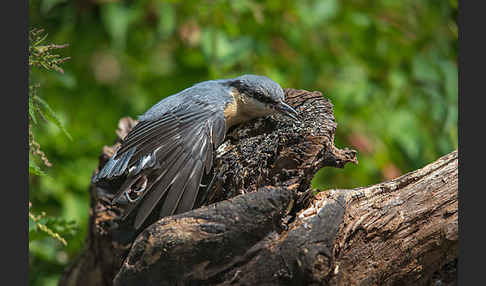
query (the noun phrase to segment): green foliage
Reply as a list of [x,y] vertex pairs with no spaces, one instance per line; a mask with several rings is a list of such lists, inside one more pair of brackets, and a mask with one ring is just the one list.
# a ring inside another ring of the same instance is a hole
[[[37,124],[36,113],[47,122],[52,122],[70,139],[72,139],[62,123],[47,102],[37,95],[37,91],[40,85],[31,83],[29,86],[28,103],[29,125],[29,148],[30,154],[37,156],[42,160],[45,166],[50,167],[51,165],[45,154],[40,148],[40,144],[35,140],[32,128],[32,124]],[[43,29],[32,29],[29,33],[29,58],[28,63],[30,69],[34,67],[39,67],[49,71],[52,70],[64,73],[63,69],[59,65],[69,59],[69,57],[63,58],[59,55],[50,53],[53,49],[59,49],[67,47],[67,45],[56,45],[52,44],[46,45],[42,45],[48,34],[42,35]],[[35,160],[29,157],[29,174],[34,175],[46,175],[35,162]]]
[[67,132],[64,126],[59,118],[49,105],[41,98],[37,96],[33,96],[31,101],[29,97],[29,102],[32,101],[34,106],[37,110],[46,120],[51,122],[55,124],[71,141],[72,139],[71,135]]
[[[31,183],[35,178],[35,176],[45,177],[46,173],[41,168],[35,160],[40,160],[46,168],[52,166],[44,152],[40,148],[40,144],[35,140],[33,126],[38,124],[38,117],[46,122],[50,122],[57,126],[69,139],[72,139],[59,118],[46,101],[37,95],[40,84],[29,83],[28,105],[29,127],[29,174]],[[67,239],[73,237],[77,230],[77,225],[74,220],[69,221],[61,217],[53,217],[47,216],[43,210],[40,215],[35,215],[31,210],[32,205],[29,201],[29,248],[31,261],[38,259],[39,255],[38,251],[39,247],[47,243],[51,249],[59,248],[50,244],[52,239],[60,242],[63,246],[67,246]],[[65,48],[68,45],[42,45],[48,34],[42,35],[43,30],[37,29],[32,29],[29,33],[29,70],[35,67],[49,71],[51,70],[63,73],[63,69],[59,65],[70,58],[62,58],[56,54],[50,52],[55,49]]]
[[[59,241],[65,246],[67,246],[66,238],[70,238],[75,234],[77,230],[77,224],[73,221],[67,221],[61,218],[53,217],[47,217],[45,212],[43,212],[39,215],[35,215],[29,211],[29,242],[41,240],[48,236],[53,238]],[[32,206],[29,204],[29,208]]]
[[29,67],[35,66],[37,67],[41,67],[47,70],[54,70],[59,72],[64,73],[63,69],[59,65],[69,59],[69,57],[63,58],[59,55],[55,54],[50,54],[52,50],[64,48],[68,46],[67,44],[61,45],[50,44],[46,45],[42,45],[48,34],[41,35],[45,31],[42,29],[32,29],[29,34]]
[[34,160],[29,160],[29,174],[39,176],[45,176],[46,174],[37,164]]
[[[81,1],[37,0],[30,2],[30,20],[32,25],[45,28],[54,42],[69,42],[70,61],[63,64],[64,74],[32,71],[31,78],[42,85],[39,94],[55,110],[59,120],[67,125],[73,140],[66,140],[62,130],[51,125],[36,124],[40,131],[36,138],[55,165],[49,169],[49,176],[37,177],[31,181],[30,199],[35,207],[80,223],[80,231],[63,250],[53,247],[38,247],[30,276],[32,285],[41,285],[54,280],[81,249],[87,223],[89,204],[88,186],[102,147],[113,143],[118,119],[123,116],[137,117],[162,98],[203,80],[235,76],[245,73],[265,74],[284,86],[320,91],[333,102],[337,124],[336,144],[340,147],[348,146],[358,150],[359,165],[350,165],[342,169],[324,168],[314,177],[313,186],[320,189],[357,187],[376,183],[418,168],[457,148],[457,36],[457,1],[388,1],[285,0],[183,1],[142,0],[138,1]],[[61,251],[67,255],[66,261],[57,259]]]

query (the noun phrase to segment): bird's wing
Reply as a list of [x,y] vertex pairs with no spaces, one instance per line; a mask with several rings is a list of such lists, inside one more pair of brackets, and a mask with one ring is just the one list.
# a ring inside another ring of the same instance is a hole
[[218,110],[204,102],[187,102],[167,111],[158,119],[140,121],[129,133],[124,139],[120,148],[95,178],[95,182],[103,179],[108,180],[126,174],[126,179],[113,199],[114,202],[128,195],[127,191],[137,193],[137,199],[132,200],[128,198],[130,203],[123,216],[126,217],[140,202],[141,204],[135,219],[135,228],[139,228],[162,198],[164,199],[160,215],[162,217],[187,211],[193,208],[198,193],[204,170],[208,173],[212,169],[213,153],[214,149],[224,140],[226,125],[222,110]]

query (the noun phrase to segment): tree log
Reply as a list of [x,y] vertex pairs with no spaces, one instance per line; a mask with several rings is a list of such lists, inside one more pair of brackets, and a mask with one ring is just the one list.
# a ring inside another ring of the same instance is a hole
[[[335,123],[331,103],[318,92],[286,89],[286,101],[301,113],[302,122],[294,123],[275,115],[247,123],[230,131],[224,143],[217,149],[214,172],[217,179],[211,190],[208,205],[188,212],[160,219],[154,216],[142,230],[134,231],[130,217],[125,221],[119,221],[120,208],[109,204],[107,199],[117,188],[90,186],[91,208],[86,249],[66,271],[59,285],[355,285],[430,285],[440,282],[453,285],[456,273],[454,264],[458,255],[457,150],[422,168],[390,181],[368,187],[349,190],[328,190],[314,195],[310,182],[314,174],[323,166],[342,167],[349,162],[357,163],[355,150],[335,148],[334,143]],[[128,118],[120,120],[118,135],[122,139],[137,122]],[[105,148],[100,158],[100,169],[120,143]]]

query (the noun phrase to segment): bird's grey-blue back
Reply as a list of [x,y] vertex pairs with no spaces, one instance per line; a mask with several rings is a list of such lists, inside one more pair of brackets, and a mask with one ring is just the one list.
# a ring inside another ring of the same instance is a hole
[[210,104],[214,108],[221,109],[232,100],[231,93],[232,88],[229,86],[224,84],[226,80],[212,80],[198,83],[180,92],[165,98],[160,101],[138,118],[141,121],[158,119],[172,109],[179,107],[183,104],[186,105],[198,102]]

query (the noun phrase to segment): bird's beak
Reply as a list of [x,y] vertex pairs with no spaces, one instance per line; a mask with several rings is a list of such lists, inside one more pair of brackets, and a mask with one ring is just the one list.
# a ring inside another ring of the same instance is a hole
[[275,110],[297,121],[300,121],[299,118],[297,111],[295,109],[284,102],[282,101],[275,106]]

